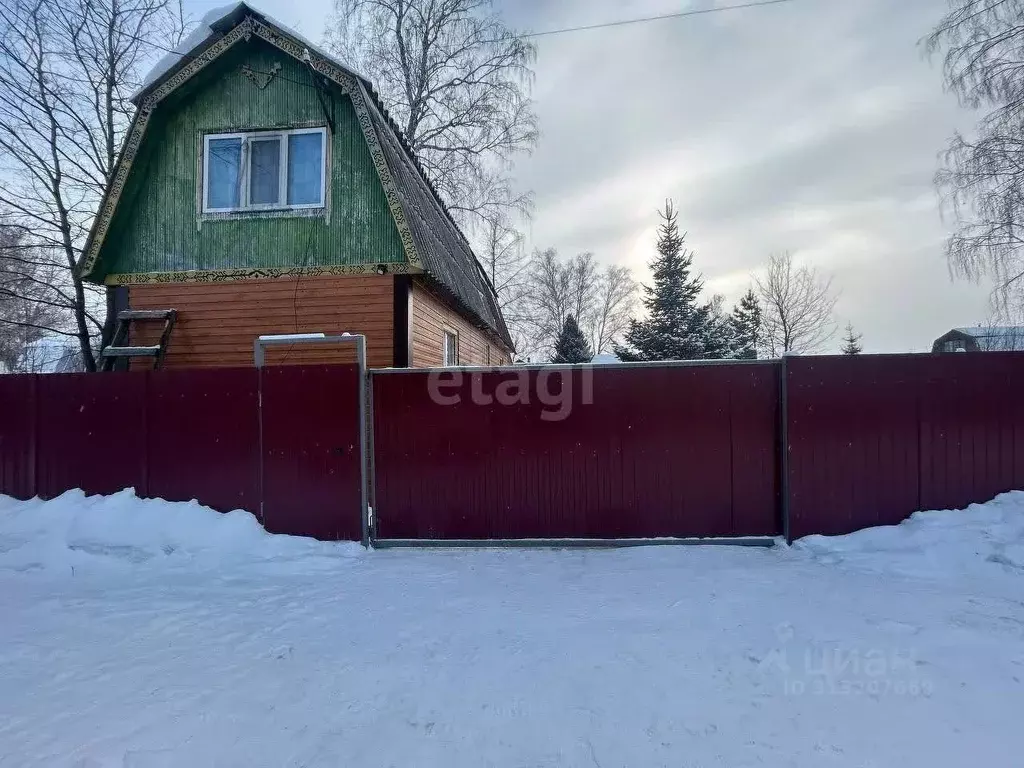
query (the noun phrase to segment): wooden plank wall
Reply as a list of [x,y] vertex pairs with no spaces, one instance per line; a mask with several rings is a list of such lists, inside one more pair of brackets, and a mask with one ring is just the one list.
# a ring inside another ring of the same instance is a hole
[[455,331],[459,338],[459,365],[504,365],[510,362],[509,355],[483,332],[458,313],[453,307],[419,281],[413,283],[412,317],[413,321],[412,359],[409,367],[441,367],[443,363],[443,333],[445,329]]
[[[353,275],[245,280],[214,283],[161,283],[132,285],[129,290],[129,304],[132,309],[178,309],[178,315],[164,363],[166,368],[252,366],[254,340],[258,335],[271,334],[323,332],[327,334],[362,333],[367,337],[368,367],[390,367],[393,363],[393,275]],[[300,345],[268,349],[268,364],[304,364],[354,361],[354,353],[336,346]],[[157,344],[162,323],[137,323],[132,344]],[[151,367],[149,361],[142,361],[138,367]]]

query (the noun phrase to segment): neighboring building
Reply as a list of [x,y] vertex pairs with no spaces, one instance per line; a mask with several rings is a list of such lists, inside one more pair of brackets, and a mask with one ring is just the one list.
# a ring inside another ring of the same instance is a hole
[[[118,286],[121,309],[178,311],[163,362],[168,367],[251,365],[253,339],[266,333],[365,333],[371,367],[498,364],[510,361],[513,345],[484,271],[369,83],[285,27],[243,3],[210,14],[180,49],[163,60],[134,99],[138,110],[85,250],[82,275],[92,282]],[[130,346],[155,344],[161,328],[133,325]],[[298,347],[289,352],[288,363],[323,361],[325,352]]]
[[69,337],[57,337],[47,336],[27,344],[21,354],[17,370],[24,373],[67,373],[80,372],[84,370],[81,353],[77,340]]
[[1024,326],[980,326],[972,327],[954,328],[933,342],[932,352],[939,353],[965,351],[969,352],[988,351],[1024,351]]
[[594,356],[591,361],[591,364],[598,365],[618,364],[622,361],[613,353],[601,353]]

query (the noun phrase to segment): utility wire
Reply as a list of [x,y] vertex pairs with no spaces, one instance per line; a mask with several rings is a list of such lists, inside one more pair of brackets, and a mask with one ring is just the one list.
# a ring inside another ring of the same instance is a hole
[[[777,5],[794,1],[792,0],[755,0],[755,1],[725,6],[626,19],[600,23],[533,32],[518,33],[516,37],[527,38],[535,38],[584,31],[588,31],[665,20],[704,15],[716,13]],[[140,42],[162,51],[187,59],[198,58],[190,54],[183,53],[142,38],[135,38]],[[315,83],[304,82],[279,74],[252,69],[253,73],[277,77],[282,80],[307,87],[318,88]]]
[[530,33],[517,34],[518,37],[531,38],[555,35],[574,32],[594,30],[656,21],[694,16],[787,3],[794,0],[759,0],[752,2],[695,10],[628,19],[571,27],[561,28]]

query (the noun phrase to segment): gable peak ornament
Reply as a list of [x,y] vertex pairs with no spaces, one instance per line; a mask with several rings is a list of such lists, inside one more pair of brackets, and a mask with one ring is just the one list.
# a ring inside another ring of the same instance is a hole
[[275,62],[270,68],[268,72],[259,71],[255,70],[248,64],[243,65],[242,70],[243,74],[261,90],[265,89],[277,73],[282,68],[280,62]]

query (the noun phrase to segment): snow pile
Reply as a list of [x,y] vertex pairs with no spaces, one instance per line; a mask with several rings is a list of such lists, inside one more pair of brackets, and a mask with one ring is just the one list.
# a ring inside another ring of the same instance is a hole
[[930,579],[954,576],[982,576],[994,567],[1024,571],[1024,491],[1011,491],[983,504],[972,504],[967,509],[917,512],[898,525],[865,529],[845,536],[828,537],[816,535],[806,537],[794,543],[794,548],[808,553],[825,564],[844,564],[875,571],[886,571]]
[[326,543],[299,537],[277,536],[267,533],[253,515],[243,510],[236,510],[223,514],[195,502],[168,502],[163,500],[138,498],[132,488],[109,496],[87,496],[80,490],[69,491],[50,501],[39,500],[21,501],[0,495],[0,570],[64,569],[80,565],[141,563],[152,561],[176,562],[209,559],[217,562],[259,559],[290,559],[321,555],[352,554],[357,545]]
[[[899,526],[831,539],[812,537],[793,547],[644,547],[616,550],[390,550],[338,561],[360,547],[267,535],[247,513],[218,514],[198,505],[139,500],[131,491],[100,498],[73,492],[49,502],[0,501],[0,766],[24,768],[127,766],[444,766],[786,766],[790,768],[1018,766],[1024,745],[1020,714],[1024,675],[1024,572],[1012,564],[1018,559],[1024,494],[1009,494],[965,511],[924,513]],[[929,578],[893,577],[911,565]],[[87,578],[72,564],[93,563]]]

